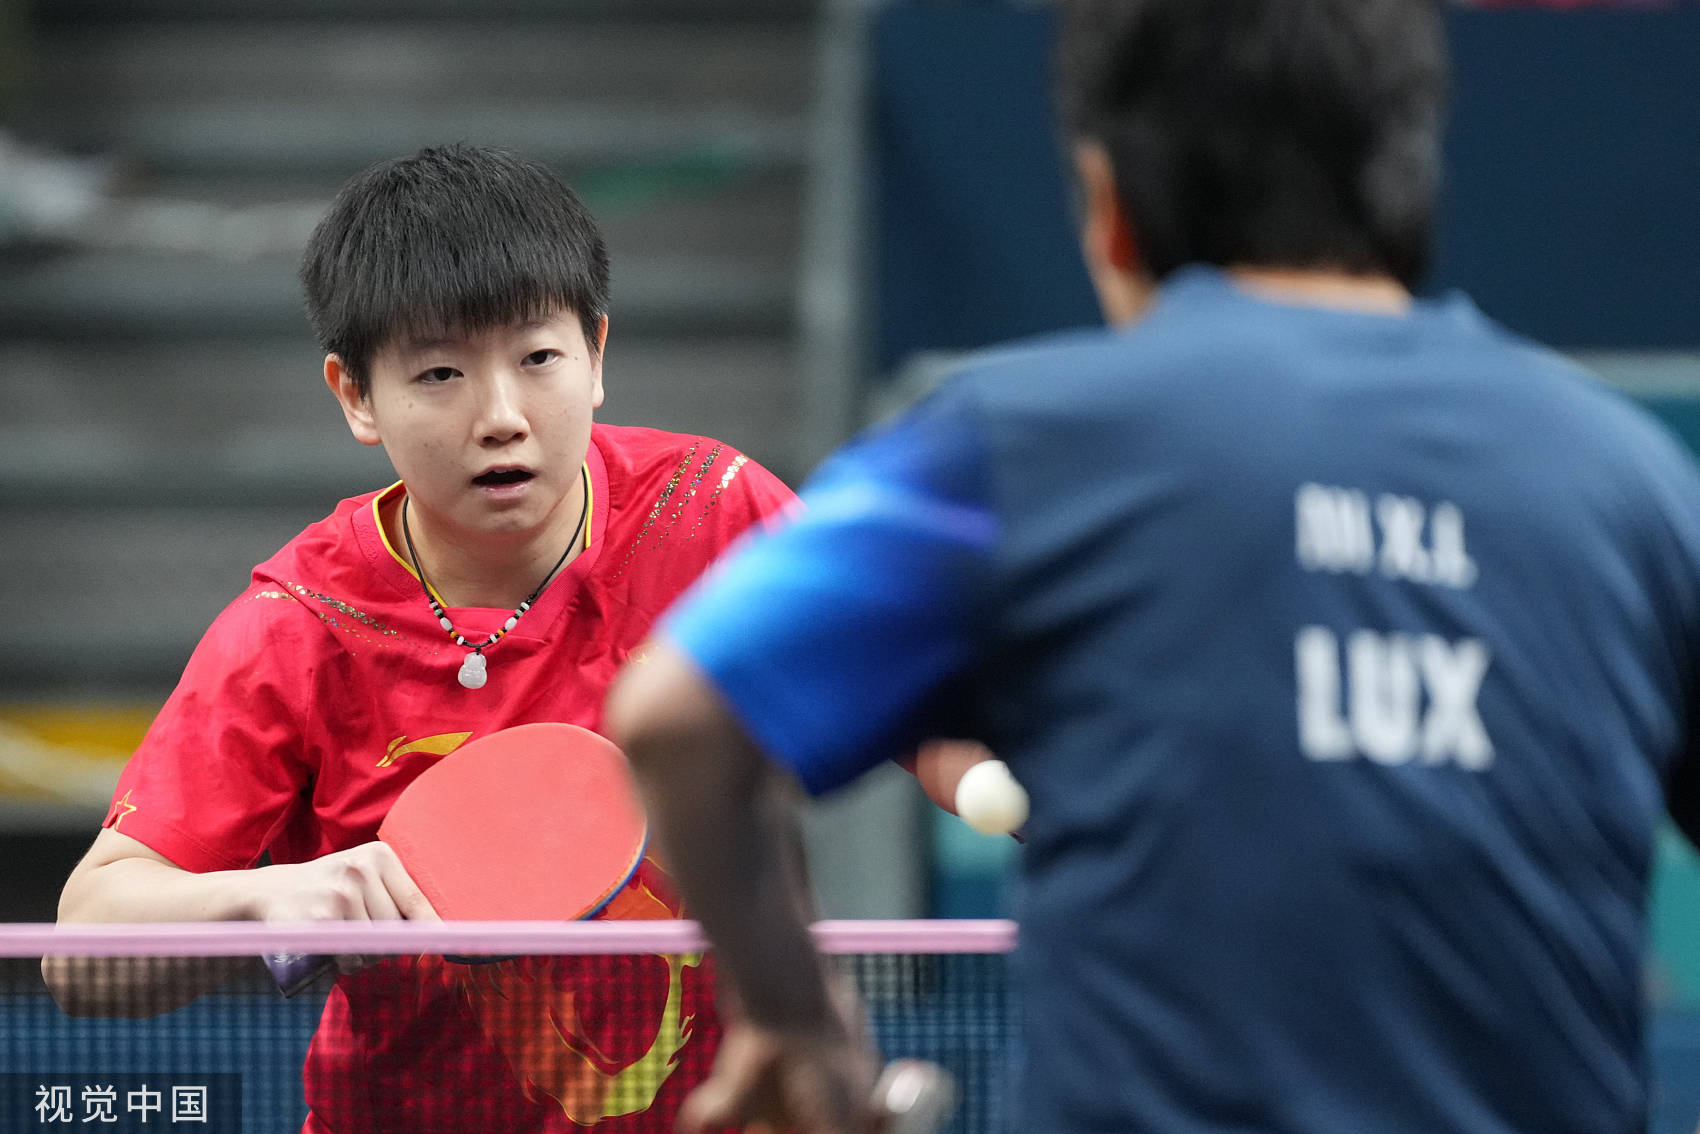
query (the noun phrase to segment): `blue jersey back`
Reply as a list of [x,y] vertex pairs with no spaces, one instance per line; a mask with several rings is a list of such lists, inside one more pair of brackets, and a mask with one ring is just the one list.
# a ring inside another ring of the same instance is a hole
[[1641,999],[1645,892],[1666,783],[1687,758],[1700,607],[1700,479],[1676,444],[1642,413],[1561,362],[1498,331],[1461,300],[1394,317],[1289,306],[1252,299],[1215,272],[1194,268],[1174,278],[1138,326],[1011,350],[974,367],[905,421],[861,441],[820,476],[810,517],[752,549],[668,624],[762,741],[816,790],[831,787],[922,735],[977,735],[1007,761],[1032,795],[1020,904],[1027,1032],[1022,1128],[1069,1131],[1628,1132],[1645,1126]]

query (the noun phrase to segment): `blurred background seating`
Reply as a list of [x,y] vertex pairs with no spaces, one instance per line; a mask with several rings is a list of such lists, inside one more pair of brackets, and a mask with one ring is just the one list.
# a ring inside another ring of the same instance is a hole
[[[59,884],[100,823],[111,778],[165,695],[206,624],[245,584],[249,568],[339,500],[393,478],[380,453],[354,445],[322,383],[294,277],[298,250],[338,184],[369,163],[454,139],[509,147],[546,162],[579,190],[606,229],[615,266],[606,420],[712,434],[746,450],[792,482],[850,426],[810,409],[804,301],[849,240],[818,236],[820,203],[838,212],[811,147],[846,148],[832,132],[845,107],[820,85],[854,79],[854,37],[834,36],[821,6],[799,0],[69,0],[28,5],[9,0],[3,42],[20,78],[0,115],[0,177],[30,175],[48,206],[77,215],[0,240],[0,762],[0,851],[9,863],[0,918],[50,918]],[[66,172],[121,172],[72,202]],[[845,309],[817,301],[812,308],[843,337]]]

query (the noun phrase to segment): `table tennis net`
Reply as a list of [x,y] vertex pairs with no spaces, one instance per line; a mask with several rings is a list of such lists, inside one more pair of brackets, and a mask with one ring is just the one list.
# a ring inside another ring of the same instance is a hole
[[[252,924],[92,927],[0,926],[0,1131],[54,1130],[287,1132],[316,1131],[599,1131],[612,1134],[671,1132],[679,1100],[707,1073],[718,1040],[712,956],[692,922],[429,924],[401,923],[280,927]],[[947,1131],[1002,1131],[1017,1018],[1004,967],[1014,931],[1006,922],[891,922],[820,923],[815,936],[836,971],[865,1004],[866,1027],[885,1059],[922,1058],[944,1066],[958,1082],[958,1105]],[[367,966],[347,975],[328,972],[287,998],[258,958],[275,954],[363,956]],[[193,993],[223,974],[211,991]]]

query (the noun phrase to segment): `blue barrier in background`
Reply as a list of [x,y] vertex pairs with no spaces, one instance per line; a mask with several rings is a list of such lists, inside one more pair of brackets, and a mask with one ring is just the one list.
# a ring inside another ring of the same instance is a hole
[[[1520,331],[1562,348],[1700,348],[1700,9],[1649,12],[1451,11],[1448,28],[1454,72],[1446,173],[1431,291],[1465,288],[1491,316]],[[878,368],[887,372],[917,351],[960,350],[1098,320],[1098,312],[1077,252],[1068,209],[1068,183],[1048,101],[1048,10],[915,3],[893,6],[878,19],[872,34],[877,264],[874,273]]]

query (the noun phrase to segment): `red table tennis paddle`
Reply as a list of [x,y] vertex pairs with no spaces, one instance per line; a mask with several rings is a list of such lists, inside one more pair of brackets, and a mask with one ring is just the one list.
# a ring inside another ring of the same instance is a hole
[[[380,825],[377,837],[391,846],[405,869],[444,920],[579,920],[595,916],[629,880],[644,857],[648,826],[624,756],[611,741],[587,729],[560,723],[534,723],[507,728],[473,740],[431,766],[403,790]],[[276,953],[265,960],[286,996],[298,991],[331,964],[327,957]]]

